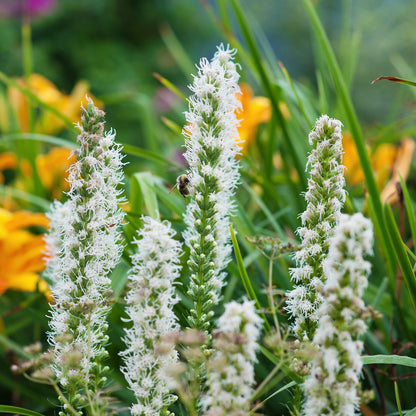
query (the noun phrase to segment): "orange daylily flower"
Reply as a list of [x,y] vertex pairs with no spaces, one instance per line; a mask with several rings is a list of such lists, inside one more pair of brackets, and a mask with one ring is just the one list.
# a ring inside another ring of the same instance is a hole
[[[54,147],[46,154],[42,154],[37,156],[35,161],[38,174],[43,186],[52,199],[60,199],[62,192],[69,190],[69,184],[67,180],[68,176],[68,170],[71,164],[76,163],[76,158],[72,153],[71,149],[60,147]],[[32,174],[32,167],[26,159],[22,159],[19,164],[16,155],[10,152],[0,153],[0,184],[4,182],[2,171],[6,169],[16,169],[19,165],[20,171],[22,176],[14,182],[14,188],[27,190],[26,179],[31,178]],[[7,207],[6,206],[3,199],[3,207]]]
[[[370,161],[378,188],[383,191],[381,193],[381,199],[384,204],[388,199],[390,203],[397,201],[397,197],[396,184],[399,180],[398,171],[405,180],[408,175],[413,154],[416,145],[412,139],[407,138],[402,140],[399,146],[391,144],[381,144],[370,157]],[[343,136],[343,144],[344,152],[343,163],[346,168],[346,177],[348,182],[352,185],[356,185],[364,182],[364,174],[361,168],[357,150],[354,142],[349,132],[345,132]],[[390,181],[386,184],[392,174]]]
[[405,138],[401,143],[401,144],[397,151],[397,155],[392,170],[392,176],[390,180],[384,188],[380,196],[382,203],[386,203],[387,202],[391,204],[398,202],[399,198],[399,194],[396,185],[400,183],[400,175],[405,181],[408,176],[413,155],[415,150],[416,144],[413,140],[409,138]]
[[0,209],[0,295],[4,293],[7,289],[11,289],[25,291],[35,291],[37,286],[43,292],[47,292],[48,288],[47,283],[43,280],[39,279],[39,273],[45,268],[44,259],[45,244],[42,235],[34,235],[24,228],[31,226],[39,226],[47,228],[50,222],[45,215],[40,213],[33,213],[22,211],[12,213],[4,209]]
[[260,123],[269,122],[271,115],[271,104],[269,99],[265,97],[254,97],[252,90],[248,85],[244,83],[240,85],[241,90],[241,94],[237,94],[237,97],[242,105],[242,109],[238,115],[240,121],[240,125],[238,128],[239,135],[242,142],[240,145],[242,148],[241,150],[243,154],[247,153],[248,148],[256,136],[258,126]]
[[77,161],[75,157],[70,149],[57,147],[51,149],[47,155],[38,155],[36,159],[36,166],[41,181],[44,188],[50,192],[53,199],[59,199],[62,191],[69,191],[69,184],[67,180],[68,176],[68,170],[71,165]]
[[[80,119],[80,104],[87,105],[86,94],[89,93],[89,85],[84,81],[78,82],[70,95],[64,94],[51,82],[40,74],[32,74],[27,83],[24,78],[17,79],[17,83],[22,87],[28,87],[34,95],[47,104],[53,107],[73,122],[78,122]],[[12,87],[8,89],[8,97],[10,105],[14,110],[19,127],[22,132],[29,132],[30,128],[29,115],[29,101],[25,94],[20,91],[16,88]],[[42,110],[35,122],[34,130],[36,133],[49,134],[54,134],[65,128],[65,122],[50,111],[46,110]],[[98,107],[102,107],[102,103],[93,98],[93,100]]]
[[5,152],[0,154],[0,184],[4,184],[4,177],[2,173],[2,171],[6,170],[7,169],[15,169],[17,166],[18,160],[17,162],[17,157],[14,153],[10,152]]

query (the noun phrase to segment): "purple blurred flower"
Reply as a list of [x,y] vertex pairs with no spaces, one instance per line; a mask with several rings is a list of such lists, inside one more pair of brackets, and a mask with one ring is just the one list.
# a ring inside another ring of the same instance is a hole
[[154,106],[157,111],[162,113],[170,110],[180,101],[177,95],[175,95],[172,91],[164,87],[160,87],[162,88],[158,88],[156,94],[154,98]]
[[49,14],[54,8],[56,4],[56,0],[0,0],[0,15],[7,17],[36,17],[34,16]]

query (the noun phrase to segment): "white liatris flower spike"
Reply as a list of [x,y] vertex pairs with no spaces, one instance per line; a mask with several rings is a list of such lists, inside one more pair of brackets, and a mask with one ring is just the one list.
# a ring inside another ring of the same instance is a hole
[[189,165],[189,172],[191,200],[187,207],[184,218],[187,228],[184,234],[185,241],[190,250],[189,265],[191,280],[189,294],[194,303],[189,319],[190,327],[205,331],[209,328],[213,307],[218,301],[225,274],[223,270],[229,262],[231,250],[230,239],[230,213],[233,207],[232,198],[239,179],[239,164],[236,157],[240,149],[238,145],[239,137],[237,129],[238,123],[236,112],[241,106],[235,95],[239,92],[237,66],[232,60],[236,51],[220,45],[211,62],[205,58],[201,59],[193,84],[189,87],[194,94],[189,99],[189,111],[185,113],[187,124],[184,130],[186,151],[184,155]]
[[119,229],[123,216],[119,206],[121,200],[118,188],[123,178],[122,165],[122,157],[113,132],[104,134],[104,112],[95,107],[90,99],[86,110],[82,107],[81,132],[77,139],[80,146],[79,150],[73,152],[78,160],[70,167],[68,200],[65,204],[55,203],[50,214],[52,229],[46,240],[49,251],[46,272],[52,282],[51,288],[54,300],[51,306],[50,331],[48,338],[54,357],[53,370],[57,379],[64,388],[68,398],[63,401],[78,410],[87,406],[93,406],[97,409],[104,409],[107,403],[99,394],[106,381],[105,373],[108,369],[103,362],[107,354],[104,345],[108,342],[106,316],[108,310],[111,293],[109,274],[119,261],[122,249],[120,242],[121,234]]
[[324,272],[327,278],[323,291],[324,300],[319,310],[320,320],[313,341],[319,350],[312,363],[311,373],[304,385],[306,400],[304,411],[304,416],[327,415],[353,416],[358,405],[359,379],[362,367],[362,362],[360,356],[364,344],[357,338],[366,332],[366,325],[364,319],[368,318],[367,310],[362,299],[363,292],[367,285],[367,277],[370,272],[371,264],[362,257],[372,254],[373,234],[371,221],[359,213],[351,216],[343,214],[329,243],[330,247],[327,259],[324,265]]
[[323,274],[322,265],[328,251],[328,240],[333,233],[333,229],[339,220],[341,208],[345,200],[346,195],[345,188],[344,167],[342,163],[342,143],[341,122],[324,115],[317,120],[314,128],[309,135],[309,142],[313,147],[308,159],[307,168],[310,167],[310,177],[308,181],[308,189],[305,195],[307,207],[301,216],[302,226],[297,231],[301,239],[300,250],[295,253],[296,267],[290,270],[292,282],[294,283],[294,289],[288,294],[287,309],[295,320],[293,330],[301,341],[312,339],[316,328],[319,316],[317,312],[322,301],[322,296],[321,292],[325,278]]
[[218,321],[218,330],[214,332],[214,353],[207,362],[207,377],[208,391],[201,401],[201,405],[206,409],[205,416],[237,416],[249,414],[249,400],[253,392],[254,378],[254,364],[256,360],[257,341],[260,335],[261,319],[255,312],[254,303],[250,301],[245,301],[241,304],[233,301],[225,305],[225,311]]
[[132,327],[126,330],[126,335],[124,339],[127,349],[119,354],[124,358],[124,365],[121,369],[125,376],[131,389],[134,393],[137,401],[130,410],[133,416],[155,416],[169,414],[167,407],[176,400],[176,396],[170,394],[169,389],[165,380],[164,372],[177,361],[177,354],[173,347],[162,355],[157,353],[157,346],[162,336],[179,330],[177,319],[173,311],[173,307],[178,301],[174,292],[174,284],[180,273],[179,258],[181,254],[181,244],[174,239],[175,232],[168,221],[161,222],[149,217],[143,217],[144,225],[138,234],[140,239],[135,241],[138,247],[138,253],[132,256],[133,267],[129,275],[129,288],[126,297],[128,319],[126,321],[132,323]]

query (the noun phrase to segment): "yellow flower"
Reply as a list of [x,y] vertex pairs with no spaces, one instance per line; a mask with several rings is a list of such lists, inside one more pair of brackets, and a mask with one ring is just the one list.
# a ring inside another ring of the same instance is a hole
[[[34,95],[47,104],[53,107],[73,122],[78,122],[80,119],[80,104],[87,106],[86,95],[89,91],[88,83],[82,81],[78,82],[70,95],[64,94],[51,82],[40,74],[32,74],[27,82],[23,77],[15,81],[22,87],[28,87]],[[30,132],[29,111],[29,101],[24,93],[12,87],[8,89],[8,99],[11,107],[14,111],[20,131],[25,132]],[[64,121],[49,111],[42,109],[34,124],[34,132],[53,135],[63,129],[65,125]],[[103,104],[94,99],[95,105],[102,107]]]
[[[69,191],[69,185],[67,181],[68,175],[68,170],[71,164],[75,163],[76,159],[71,153],[71,149],[60,147],[53,148],[45,155],[41,154],[36,157],[36,168],[40,179],[44,188],[47,192],[51,199],[60,199],[63,191]],[[0,184],[4,183],[4,179],[2,171],[6,169],[16,169],[19,167],[20,176],[13,184],[14,188],[23,190],[27,190],[27,181],[30,180],[33,174],[31,164],[25,159],[21,159],[20,163],[18,163],[16,155],[10,152],[0,153]],[[4,207],[11,208],[2,196],[0,204]]]
[[49,222],[47,218],[44,214],[19,211],[13,213],[0,208],[0,295],[4,293],[7,289],[11,289],[25,291],[34,291],[38,285],[40,291],[47,292],[48,288],[47,283],[43,280],[39,279],[39,274],[44,268],[44,255],[45,245],[42,235],[35,235],[26,230],[25,227],[35,226],[48,227]]
[[237,115],[240,120],[240,125],[238,129],[241,141],[242,153],[246,154],[248,148],[256,136],[258,126],[260,123],[269,122],[271,115],[271,104],[269,99],[265,97],[254,97],[251,89],[248,85],[244,83],[240,85],[241,91],[237,96],[242,105],[242,111]]
[[75,163],[76,159],[74,155],[71,155],[71,149],[56,147],[51,149],[49,153],[45,155],[38,155],[36,159],[36,165],[39,176],[43,186],[50,194],[53,199],[60,199],[62,191],[69,191],[69,184],[67,180],[68,176],[68,170],[71,164]]
[[11,152],[3,152],[5,153],[0,153],[0,184],[4,184],[4,177],[2,172],[7,169],[15,169],[17,166],[17,158],[15,154]]
[[[391,144],[380,144],[370,156],[370,162],[379,190],[383,190],[380,195],[383,203],[387,201],[391,203],[396,202],[398,197],[396,188],[396,184],[399,180],[398,171],[405,181],[407,177],[410,169],[411,162],[415,147],[415,142],[411,139],[405,139],[400,142],[398,146]],[[359,159],[355,144],[349,132],[345,132],[343,139],[344,156],[343,163],[346,168],[346,172],[347,181],[352,185],[356,185],[364,182],[364,174],[361,168]],[[391,175],[391,180],[386,184]]]
[[384,188],[380,195],[382,203],[386,203],[387,202],[391,204],[398,202],[399,198],[399,194],[397,184],[400,184],[400,175],[405,181],[408,176],[413,155],[416,146],[415,141],[409,138],[405,138],[401,143],[401,144],[397,151],[397,155],[392,169],[392,176],[390,180]]

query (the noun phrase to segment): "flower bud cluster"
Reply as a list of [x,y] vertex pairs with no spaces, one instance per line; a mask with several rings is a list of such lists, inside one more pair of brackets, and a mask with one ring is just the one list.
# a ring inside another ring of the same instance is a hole
[[49,216],[52,224],[51,232],[47,239],[48,256],[46,272],[52,282],[51,288],[54,300],[51,306],[50,331],[48,340],[53,349],[54,359],[53,369],[57,378],[66,391],[69,403],[78,409],[90,404],[94,397],[100,397],[97,393],[105,384],[106,380],[105,374],[108,369],[102,362],[106,355],[105,345],[108,341],[106,317],[109,307],[111,292],[109,274],[119,261],[122,248],[120,242],[121,233],[119,229],[123,216],[119,206],[121,201],[118,187],[123,179],[122,158],[119,147],[114,141],[115,136],[114,132],[104,133],[104,112],[96,108],[90,99],[86,110],[82,107],[81,132],[78,138],[79,150],[75,152],[77,160],[70,168],[69,177],[70,188],[67,201],[63,205],[56,201]]
[[132,256],[133,267],[129,276],[129,288],[126,297],[128,320],[133,325],[125,331],[126,335],[124,339],[127,349],[119,354],[124,358],[124,365],[121,369],[131,389],[134,393],[137,401],[131,408],[131,413],[136,416],[165,414],[167,407],[177,399],[170,393],[165,378],[164,373],[177,362],[177,353],[172,345],[165,348],[162,355],[159,351],[163,338],[180,329],[172,307],[178,302],[174,292],[174,284],[180,273],[179,259],[181,252],[181,244],[174,239],[175,232],[167,221],[161,222],[148,217],[143,217],[144,225],[138,234],[141,239],[135,240],[139,251]]
[[255,311],[254,303],[250,301],[245,301],[241,304],[233,301],[225,305],[225,312],[218,320],[218,329],[214,334],[214,353],[207,362],[207,377],[208,391],[201,401],[202,406],[206,409],[205,416],[225,416],[249,414],[249,400],[253,392],[252,388],[254,384],[254,369],[253,365],[256,360],[257,341],[260,334],[261,320]]
[[324,265],[326,280],[323,290],[324,300],[319,309],[320,320],[312,342],[317,346],[318,351],[312,363],[311,373],[305,382],[304,387],[307,399],[305,405],[304,412],[305,416],[312,416],[324,414],[331,415],[353,416],[358,405],[359,379],[362,367],[360,355],[364,344],[357,338],[366,331],[365,319],[367,312],[362,296],[367,284],[367,276],[370,272],[371,264],[362,257],[372,254],[373,233],[371,221],[363,217],[360,212],[351,216],[343,215],[329,243],[329,253]]
[[233,207],[232,198],[239,179],[239,164],[235,157],[239,153],[236,111],[240,108],[240,103],[235,95],[239,92],[237,66],[232,59],[236,51],[220,45],[211,62],[204,58],[200,62],[193,84],[189,87],[194,94],[189,99],[189,111],[185,113],[187,124],[184,130],[186,150],[184,155],[189,165],[189,174],[191,199],[184,217],[187,228],[184,234],[186,245],[190,248],[189,266],[191,277],[190,289],[188,293],[194,302],[195,309],[191,309],[190,326],[200,330],[208,330],[213,307],[218,301],[225,274],[223,270],[228,263],[231,250],[230,242],[229,217]]
[[301,216],[302,226],[297,231],[301,239],[301,246],[294,256],[297,266],[290,270],[292,280],[295,288],[288,294],[287,309],[295,319],[294,330],[300,340],[312,340],[318,320],[318,310],[322,300],[322,290],[324,279],[322,264],[328,252],[328,238],[332,235],[334,227],[339,219],[341,209],[346,197],[345,187],[344,169],[342,163],[342,145],[341,122],[324,115],[317,120],[314,128],[309,135],[309,142],[313,147],[308,159],[307,168],[310,167],[310,177],[308,181],[308,189],[305,195],[307,206]]

